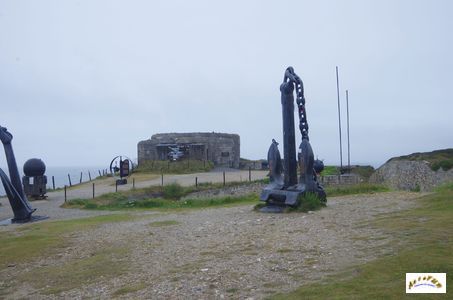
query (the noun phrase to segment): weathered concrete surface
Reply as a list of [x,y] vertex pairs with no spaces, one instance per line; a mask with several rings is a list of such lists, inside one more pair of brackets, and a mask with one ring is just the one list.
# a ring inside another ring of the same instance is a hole
[[191,154],[191,159],[206,159],[212,161],[216,165],[227,166],[235,168],[239,168],[240,158],[240,138],[238,134],[217,133],[213,132],[209,133],[200,133],[167,133],[155,134],[149,139],[138,143],[138,164],[152,160],[165,160],[166,158],[159,154],[158,147],[160,145],[170,144],[187,145],[193,145],[198,146],[191,149],[195,153]]

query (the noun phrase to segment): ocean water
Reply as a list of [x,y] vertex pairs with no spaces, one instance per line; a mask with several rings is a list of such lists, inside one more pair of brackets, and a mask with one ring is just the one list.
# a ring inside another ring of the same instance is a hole
[[[69,182],[68,173],[72,181],[72,185],[80,183],[81,172],[82,174],[82,182],[89,181],[89,173],[93,179],[99,176],[99,170],[102,175],[102,169],[107,171],[108,167],[102,166],[92,166],[90,167],[47,167],[45,174],[47,177],[47,188],[49,189],[53,188],[52,179],[52,175],[55,181],[55,188],[64,187],[65,185],[69,186]],[[0,183],[0,195],[5,195],[4,187]],[[7,167],[2,167],[5,173],[9,176],[9,173]],[[24,175],[22,170],[20,168],[19,170],[21,177]]]

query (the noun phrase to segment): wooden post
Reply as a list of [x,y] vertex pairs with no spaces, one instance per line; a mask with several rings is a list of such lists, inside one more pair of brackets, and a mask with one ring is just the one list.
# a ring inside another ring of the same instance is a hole
[[135,178],[133,178],[133,189],[135,189]]
[[164,179],[163,170],[161,173],[161,184],[163,187],[164,183]]
[[71,177],[70,179],[70,174],[68,174],[69,184],[69,186],[72,186]]
[[251,182],[251,168],[249,165],[249,182]]
[[119,182],[115,181],[115,192],[119,191],[118,190],[118,183]]
[[55,190],[55,180],[53,175],[52,178],[53,190]]
[[66,204],[67,200],[67,187],[65,184],[64,189],[64,201]]
[[223,185],[224,187],[226,183],[225,172],[226,171],[223,171]]
[[195,185],[197,188],[198,184],[198,179],[199,178],[195,177]]
[[82,176],[83,172],[80,173],[80,178],[79,182],[81,185],[82,181],[82,178],[83,174]]
[[92,181],[91,175],[89,170],[88,172],[89,177],[89,181]]
[[94,200],[95,197],[95,183],[92,183],[92,196]]

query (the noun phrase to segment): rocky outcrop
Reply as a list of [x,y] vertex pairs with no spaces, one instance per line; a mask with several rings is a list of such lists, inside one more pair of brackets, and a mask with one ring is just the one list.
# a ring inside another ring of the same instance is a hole
[[449,181],[453,181],[453,169],[445,171],[441,168],[435,172],[430,168],[430,164],[426,161],[394,160],[392,159],[376,170],[369,179],[370,183],[383,184],[392,188],[398,189],[418,191],[431,191],[436,186]]

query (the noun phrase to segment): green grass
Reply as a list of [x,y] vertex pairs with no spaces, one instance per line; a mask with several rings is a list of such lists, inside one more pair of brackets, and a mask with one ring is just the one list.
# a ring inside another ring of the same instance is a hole
[[136,292],[143,289],[147,287],[147,284],[145,283],[137,283],[139,284],[135,284],[128,286],[126,286],[115,291],[112,295],[116,297],[131,293]]
[[237,197],[232,197],[228,196],[224,197],[208,198],[202,198],[181,200],[160,198],[129,198],[124,195],[118,193],[114,194],[109,194],[93,199],[75,199],[67,202],[63,207],[70,208],[96,209],[99,210],[113,210],[136,209],[161,209],[165,210],[172,209],[182,209],[201,208],[239,204],[255,203],[258,202],[258,197],[255,193]]
[[213,169],[214,165],[211,161],[192,160],[170,161],[161,161],[157,160],[155,161],[148,161],[141,163],[135,172],[140,173],[147,172],[171,174],[186,174],[198,172],[205,172],[209,171]]
[[164,221],[155,221],[148,224],[151,227],[162,227],[176,225],[181,224],[177,221],[173,220],[166,220]]
[[127,264],[120,259],[127,253],[127,249],[116,248],[111,249],[104,249],[96,253],[91,254],[83,259],[76,259],[66,263],[53,266],[46,266],[35,268],[16,279],[22,282],[26,282],[36,288],[41,289],[43,294],[56,294],[82,286],[87,285],[99,280],[107,280],[124,274],[128,269]]
[[386,192],[391,190],[388,187],[381,185],[365,183],[361,183],[354,185],[346,186],[328,187],[325,189],[327,194],[327,198],[332,197],[338,196],[358,194],[369,193]]
[[325,166],[323,171],[322,171],[320,175],[322,176],[337,175],[339,174],[339,168],[335,166]]
[[123,214],[114,214],[73,220],[42,222],[28,224],[24,225],[14,232],[4,232],[0,237],[0,268],[4,268],[8,265],[13,265],[31,260],[45,253],[51,253],[58,252],[59,248],[65,247],[67,243],[66,236],[70,233],[76,231],[82,231],[104,223],[117,222],[130,220],[133,217]]
[[[390,215],[377,220],[370,225],[379,227],[392,234],[397,241],[393,246],[397,248],[395,254],[381,258],[369,263],[351,268],[339,274],[325,278],[322,282],[304,285],[292,293],[276,295],[270,299],[400,299],[405,297],[405,273],[442,273],[453,274],[453,184],[449,184],[438,189],[436,193],[418,199],[417,207],[405,212]],[[421,295],[412,294],[410,299],[447,299],[446,295],[427,294]],[[447,294],[449,287],[453,287],[453,276],[447,276]]]

